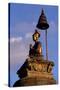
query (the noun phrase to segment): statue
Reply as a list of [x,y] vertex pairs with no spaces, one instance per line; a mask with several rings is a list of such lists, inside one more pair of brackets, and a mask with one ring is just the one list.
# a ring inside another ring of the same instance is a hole
[[42,55],[42,46],[40,41],[38,41],[39,36],[40,38],[40,34],[36,29],[35,32],[32,36],[33,38],[33,40],[35,43],[33,47],[31,43],[30,45],[29,56],[38,56]]

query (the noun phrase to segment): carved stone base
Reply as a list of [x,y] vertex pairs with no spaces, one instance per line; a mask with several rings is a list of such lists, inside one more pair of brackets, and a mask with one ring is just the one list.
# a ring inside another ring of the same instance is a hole
[[30,79],[31,77],[35,78],[33,77],[37,78],[35,77],[41,78],[45,78],[52,79],[53,78],[53,74],[45,72],[32,71],[27,71],[27,75]]
[[52,69],[54,65],[55,64],[51,61],[43,60],[37,60],[34,58],[35,59],[30,58],[29,60],[28,58],[17,72],[18,76],[19,76],[20,80],[16,81],[13,86],[15,87],[20,86],[26,86],[39,85],[45,85],[56,84],[56,82],[53,77],[52,70]]
[[21,80],[16,81],[14,85],[13,84],[14,87],[23,86],[28,86],[41,85],[49,85],[56,84],[56,82],[53,78],[49,78],[37,77],[24,77],[26,78],[22,78]]

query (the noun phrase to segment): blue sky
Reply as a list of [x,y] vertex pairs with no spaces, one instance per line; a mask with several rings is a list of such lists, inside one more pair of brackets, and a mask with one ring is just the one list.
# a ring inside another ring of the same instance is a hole
[[[32,34],[33,34],[36,27],[36,25],[38,21],[38,19],[41,13],[42,8],[43,8],[48,21],[50,28],[49,26],[48,33],[48,56],[49,60],[50,60],[54,61],[55,65],[53,69],[53,74],[56,80],[58,80],[58,7],[56,6],[40,5],[27,4],[11,3],[10,6],[10,67],[11,65],[10,72],[10,82],[11,86],[13,85],[15,81],[19,79],[16,73],[16,72],[21,66],[24,62],[25,60],[28,56],[29,48],[29,44],[32,43],[32,44],[34,43],[32,39]],[[39,31],[41,34],[41,36],[39,40],[42,42],[43,54],[45,59],[45,32],[40,30]]]

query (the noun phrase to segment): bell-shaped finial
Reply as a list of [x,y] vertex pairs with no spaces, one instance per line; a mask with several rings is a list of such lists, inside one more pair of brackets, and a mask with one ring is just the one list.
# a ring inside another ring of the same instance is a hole
[[42,9],[41,15],[40,15],[37,26],[35,26],[39,29],[43,29],[41,30],[48,29],[49,28],[49,24],[47,22],[46,15],[45,17],[44,10]]

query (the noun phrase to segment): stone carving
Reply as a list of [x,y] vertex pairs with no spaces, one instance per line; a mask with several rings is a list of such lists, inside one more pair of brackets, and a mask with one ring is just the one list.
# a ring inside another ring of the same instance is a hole
[[51,64],[51,62],[48,61],[48,63],[44,61],[42,62],[41,60],[40,62],[35,60],[32,61],[31,59],[32,62],[31,63],[28,59],[29,63],[28,64],[28,68],[30,71],[34,70],[33,71],[46,72],[51,73],[53,66],[54,66],[54,63],[52,61],[53,64]]
[[52,67],[50,63],[48,66],[48,73],[51,73],[52,69]]

